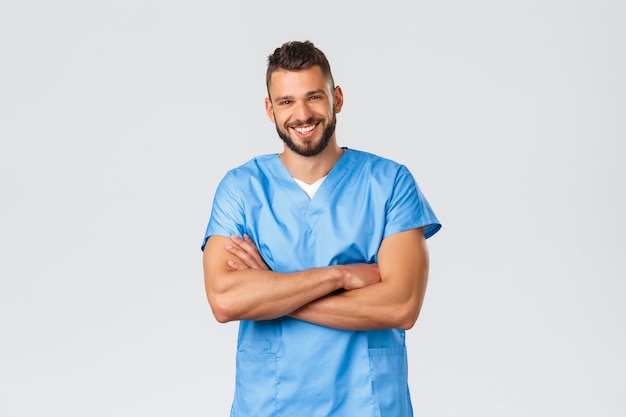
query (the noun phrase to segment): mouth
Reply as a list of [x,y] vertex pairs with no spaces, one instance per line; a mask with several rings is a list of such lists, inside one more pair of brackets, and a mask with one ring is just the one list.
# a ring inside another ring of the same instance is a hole
[[316,123],[314,124],[310,124],[297,126],[293,126],[292,128],[298,135],[299,136],[303,137],[307,137],[311,135],[318,125],[320,123]]

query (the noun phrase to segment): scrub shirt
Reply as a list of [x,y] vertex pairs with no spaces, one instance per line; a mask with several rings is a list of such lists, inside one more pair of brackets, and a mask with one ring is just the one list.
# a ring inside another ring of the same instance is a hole
[[[202,248],[211,235],[229,236],[248,234],[257,245],[264,260],[274,272],[291,272],[339,264],[376,263],[380,243],[386,236],[422,226],[426,239],[436,233],[442,226],[407,168],[390,160],[362,151],[346,149],[312,199],[297,185],[276,154],[260,156],[228,172],[218,186]],[[274,417],[278,416],[335,417],[407,417],[413,415],[407,380],[407,361],[404,330],[398,329],[348,331],[329,328],[290,318],[285,317],[263,321],[240,321],[236,362],[236,385],[231,417]]]

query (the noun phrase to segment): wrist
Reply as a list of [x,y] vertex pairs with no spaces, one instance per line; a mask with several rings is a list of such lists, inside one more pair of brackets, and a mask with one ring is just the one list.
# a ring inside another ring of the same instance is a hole
[[328,267],[330,272],[331,280],[333,283],[333,287],[334,291],[345,290],[349,283],[349,275],[346,270],[346,268],[342,265],[335,265]]

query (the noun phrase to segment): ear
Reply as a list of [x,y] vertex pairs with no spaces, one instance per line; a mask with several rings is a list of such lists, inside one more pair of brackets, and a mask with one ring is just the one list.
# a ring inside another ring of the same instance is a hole
[[340,112],[343,105],[343,94],[342,90],[340,86],[336,86],[334,90],[334,100],[335,112],[338,113]]
[[276,123],[274,115],[273,106],[270,99],[269,98],[265,98],[265,106],[266,112],[272,123]]

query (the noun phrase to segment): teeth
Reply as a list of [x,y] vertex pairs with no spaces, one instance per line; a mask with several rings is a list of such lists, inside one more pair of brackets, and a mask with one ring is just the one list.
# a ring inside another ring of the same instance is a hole
[[304,134],[308,133],[314,129],[315,127],[313,124],[312,126],[304,127],[295,127],[294,129],[299,132],[299,133]]

